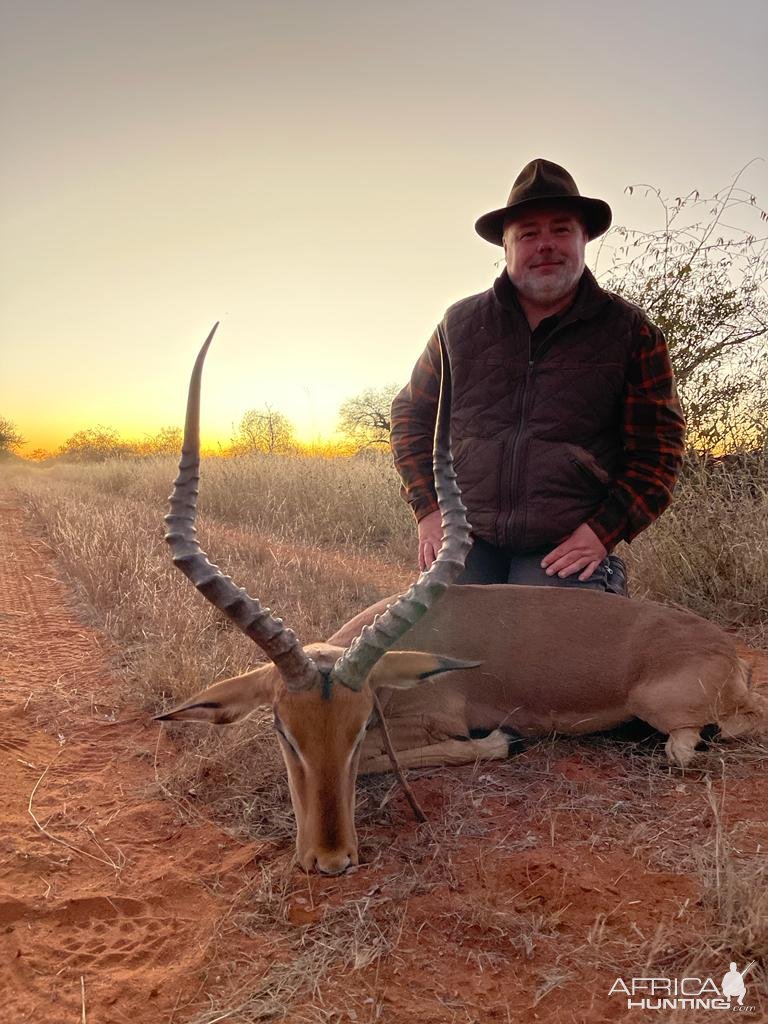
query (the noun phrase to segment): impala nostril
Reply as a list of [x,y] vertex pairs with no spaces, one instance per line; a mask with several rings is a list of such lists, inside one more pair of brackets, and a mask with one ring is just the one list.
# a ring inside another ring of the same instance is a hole
[[352,857],[346,853],[343,857],[335,858],[330,858],[322,864],[318,858],[315,859],[315,869],[321,874],[328,876],[335,876],[344,874],[352,864]]

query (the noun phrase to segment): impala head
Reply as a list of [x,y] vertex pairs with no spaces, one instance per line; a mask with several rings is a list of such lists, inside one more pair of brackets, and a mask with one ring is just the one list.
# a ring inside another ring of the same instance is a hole
[[460,572],[470,544],[468,526],[452,468],[449,433],[450,377],[445,359],[434,458],[436,488],[443,517],[444,541],[439,556],[428,571],[346,649],[322,643],[301,647],[294,633],[210,562],[197,544],[195,527],[197,488],[199,476],[199,410],[202,367],[216,324],[199,353],[191,378],[180,470],[171,495],[167,537],[175,565],[189,577],[200,592],[260,646],[271,662],[243,675],[215,683],[158,719],[231,724],[263,706],[272,706],[275,730],[286,766],[297,827],[297,857],[303,868],[337,875],[358,862],[357,841],[354,825],[355,784],[362,742],[374,714],[374,692],[380,688],[410,688],[438,674],[470,665],[429,654],[389,650],[432,604]]

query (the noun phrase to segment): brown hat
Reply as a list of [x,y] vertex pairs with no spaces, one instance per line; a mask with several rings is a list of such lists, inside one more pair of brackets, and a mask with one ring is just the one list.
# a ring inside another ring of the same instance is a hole
[[590,241],[605,232],[611,224],[612,214],[610,207],[602,200],[582,197],[573,178],[563,167],[547,160],[539,158],[528,163],[520,173],[514,183],[505,207],[485,214],[477,220],[475,227],[478,234],[486,240],[501,246],[505,221],[528,209],[554,201],[561,205],[572,206],[584,220]]

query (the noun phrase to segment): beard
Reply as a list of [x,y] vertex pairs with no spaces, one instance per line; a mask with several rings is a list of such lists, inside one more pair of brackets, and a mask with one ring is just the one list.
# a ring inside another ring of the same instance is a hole
[[538,305],[546,306],[555,304],[570,294],[576,287],[581,277],[583,270],[583,266],[574,266],[571,261],[566,261],[553,272],[543,275],[532,269],[527,269],[512,282],[522,297]]

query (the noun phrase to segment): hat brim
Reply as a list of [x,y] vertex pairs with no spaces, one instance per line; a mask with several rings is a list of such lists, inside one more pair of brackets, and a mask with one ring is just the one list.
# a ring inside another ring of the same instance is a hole
[[553,196],[531,198],[503,208],[489,212],[478,219],[475,224],[475,229],[482,238],[496,245],[502,245],[504,223],[532,209],[555,205],[575,209],[584,221],[588,236],[590,241],[607,231],[612,222],[612,212],[608,204],[602,200],[578,196]]

